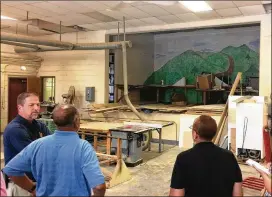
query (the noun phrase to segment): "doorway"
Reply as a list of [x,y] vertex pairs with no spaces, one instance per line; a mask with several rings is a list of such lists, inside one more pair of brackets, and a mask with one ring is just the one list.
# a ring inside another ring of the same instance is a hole
[[27,78],[9,78],[8,83],[8,123],[13,119],[16,117],[17,113],[17,99],[18,95],[22,93],[27,91]]

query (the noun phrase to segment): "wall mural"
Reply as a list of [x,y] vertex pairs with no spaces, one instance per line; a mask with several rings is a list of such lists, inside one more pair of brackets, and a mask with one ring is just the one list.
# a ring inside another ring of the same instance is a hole
[[[259,77],[259,56],[260,34],[260,26],[252,26],[250,27],[245,27],[218,29],[208,29],[184,32],[158,34],[154,36],[154,71],[151,76],[148,77],[144,84],[161,84],[162,79],[165,85],[176,85],[195,84],[197,76],[204,72],[207,73],[214,73],[219,80],[224,76],[229,76],[229,80],[223,82],[231,84],[233,83],[238,72],[242,72],[243,76],[242,80],[245,84],[248,77]],[[189,90],[187,93],[187,98],[190,103],[200,103],[202,99],[197,98],[195,90]],[[172,91],[168,91],[165,95],[164,102],[170,102],[171,100]]]

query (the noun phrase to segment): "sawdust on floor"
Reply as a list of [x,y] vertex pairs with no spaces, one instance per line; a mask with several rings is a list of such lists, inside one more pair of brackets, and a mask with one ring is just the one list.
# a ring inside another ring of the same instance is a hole
[[[129,168],[132,175],[132,179],[122,184],[116,186],[107,190],[106,196],[168,196],[171,176],[172,170],[176,157],[181,150],[177,146],[166,151],[161,155],[133,168]],[[248,166],[244,165],[240,165],[243,175],[243,179],[250,177],[259,177],[259,174],[252,168]],[[255,190],[244,188],[244,196],[259,196],[260,192]]]

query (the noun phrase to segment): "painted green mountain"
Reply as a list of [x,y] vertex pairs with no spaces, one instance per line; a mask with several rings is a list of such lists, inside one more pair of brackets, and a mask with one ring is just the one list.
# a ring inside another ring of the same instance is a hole
[[[152,75],[146,80],[144,84],[160,84],[162,79],[166,85],[172,85],[185,76],[187,84],[195,84],[195,80],[197,75],[199,75],[203,72],[217,74],[215,73],[223,72],[227,70],[229,66],[229,61],[228,56],[232,57],[234,61],[234,70],[231,76],[232,83],[238,72],[243,72],[243,80],[248,76],[259,76],[259,54],[251,49],[246,45],[242,45],[238,47],[229,46],[218,52],[211,53],[188,50],[181,54],[175,57],[170,60],[163,66],[158,70],[152,73]],[[191,91],[190,95],[187,96],[190,103],[197,103],[195,91]]]

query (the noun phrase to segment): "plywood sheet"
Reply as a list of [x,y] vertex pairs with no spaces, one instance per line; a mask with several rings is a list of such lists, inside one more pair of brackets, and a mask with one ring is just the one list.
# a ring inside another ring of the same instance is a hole
[[193,147],[193,146],[192,131],[188,130],[189,131],[184,131],[183,140],[183,149],[189,149]]
[[198,111],[217,111],[222,112],[225,106],[225,104],[213,104],[211,105],[201,105],[189,107],[186,109],[193,111],[193,110]]
[[109,122],[87,122],[89,123],[84,123],[80,124],[80,129],[90,130],[99,131],[107,131],[113,128],[119,127],[124,125],[123,123]]
[[236,129],[235,128],[231,128],[231,141],[230,139],[231,147],[231,151],[234,153],[236,153]]

